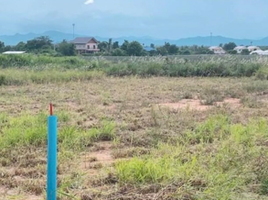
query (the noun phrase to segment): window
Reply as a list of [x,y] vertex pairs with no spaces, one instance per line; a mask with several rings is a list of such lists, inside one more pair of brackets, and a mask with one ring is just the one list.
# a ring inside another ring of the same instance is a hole
[[87,49],[90,49],[90,45],[87,45]]
[[96,49],[96,47],[97,46],[93,45],[93,49]]

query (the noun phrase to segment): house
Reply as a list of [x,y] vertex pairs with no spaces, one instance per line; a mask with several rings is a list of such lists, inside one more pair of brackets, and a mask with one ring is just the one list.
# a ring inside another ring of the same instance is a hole
[[24,51],[7,51],[5,52],[1,53],[3,54],[24,54],[26,52]]
[[76,48],[77,53],[89,53],[98,52],[99,50],[98,45],[98,41],[93,37],[78,37],[76,38],[72,41],[70,42],[73,43],[75,46],[75,50]]
[[214,54],[225,54],[226,52],[222,49],[224,48],[216,46],[213,46],[209,47],[209,50],[214,52]]
[[234,48],[235,52],[236,50],[238,54],[242,53],[242,51],[247,49],[247,47],[245,46],[238,46]]
[[257,50],[261,50],[259,47],[255,46],[251,46],[247,47],[250,52],[257,51]]
[[249,54],[252,55],[268,55],[268,51],[256,50],[254,51],[253,51]]

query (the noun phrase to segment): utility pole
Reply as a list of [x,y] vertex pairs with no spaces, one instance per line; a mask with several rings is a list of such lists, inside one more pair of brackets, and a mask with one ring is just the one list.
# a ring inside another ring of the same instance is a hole
[[72,24],[73,28],[73,38],[74,40],[75,28],[75,24],[74,23]]
[[210,32],[210,46],[212,46],[212,32]]

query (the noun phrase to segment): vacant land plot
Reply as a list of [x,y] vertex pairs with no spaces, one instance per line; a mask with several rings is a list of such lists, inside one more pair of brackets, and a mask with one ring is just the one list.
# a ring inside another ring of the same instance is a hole
[[79,199],[83,200],[96,199],[140,199],[182,199],[186,200],[199,199],[268,199],[268,124],[268,81],[251,78],[175,78],[161,77],[143,78],[133,77],[115,78],[98,74],[88,79],[70,79],[63,81],[20,82],[20,84],[8,84],[0,86],[0,199],[35,200],[45,199],[46,177],[46,117],[48,113],[48,104],[52,101],[55,105],[55,114],[59,116],[58,181],[58,199]]

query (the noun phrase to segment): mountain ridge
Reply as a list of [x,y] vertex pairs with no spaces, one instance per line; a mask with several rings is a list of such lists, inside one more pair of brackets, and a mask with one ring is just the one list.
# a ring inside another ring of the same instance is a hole
[[[230,42],[234,42],[238,45],[247,45],[268,46],[268,37],[260,39],[238,39],[221,36],[201,36],[191,37],[176,39],[159,39],[148,36],[137,37],[133,36],[127,36],[125,37],[117,37],[113,38],[112,37],[113,41],[118,41],[122,44],[124,40],[133,41],[138,41],[142,44],[146,45],[150,45],[152,43],[156,45],[162,45],[166,42],[180,46],[190,46],[195,45],[202,46],[200,45],[207,46],[217,46],[222,43],[223,44]],[[48,36],[56,43],[60,42],[64,39],[68,41],[73,40],[73,34],[50,30],[42,33],[35,33],[29,32],[31,33],[23,34],[17,33],[13,35],[0,35],[0,41],[4,42],[6,46],[7,45],[15,45],[21,41],[26,42],[37,37],[44,36]],[[107,41],[110,39],[107,37],[92,36],[101,41]],[[81,37],[86,35],[75,34],[74,37]]]

